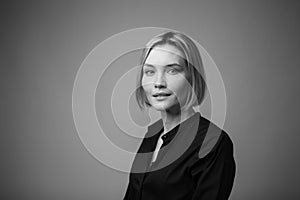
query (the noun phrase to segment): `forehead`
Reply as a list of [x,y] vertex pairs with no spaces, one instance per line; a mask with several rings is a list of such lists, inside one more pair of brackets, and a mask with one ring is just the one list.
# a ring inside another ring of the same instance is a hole
[[172,45],[166,44],[167,45],[158,46],[154,47],[149,54],[145,62],[147,64],[162,66],[172,64],[174,63],[181,64],[183,63],[184,56],[182,52],[176,47]]

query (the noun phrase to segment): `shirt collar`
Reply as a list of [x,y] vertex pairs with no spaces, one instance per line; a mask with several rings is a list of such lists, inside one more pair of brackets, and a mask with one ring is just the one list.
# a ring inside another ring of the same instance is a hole
[[[200,115],[201,116],[199,112],[197,112],[179,124],[162,136],[164,143],[167,143],[171,141],[175,136],[178,132],[178,130],[184,130],[185,128],[190,126],[196,119],[200,119]],[[152,125],[148,126],[148,136],[153,136],[159,133],[160,134],[163,130],[163,124],[162,119],[159,119],[159,120],[153,123]],[[159,134],[157,137],[154,137],[158,139]]]

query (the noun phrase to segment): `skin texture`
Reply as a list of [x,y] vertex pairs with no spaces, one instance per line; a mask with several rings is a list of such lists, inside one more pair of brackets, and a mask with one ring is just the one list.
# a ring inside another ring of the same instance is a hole
[[[191,108],[183,112],[180,108],[180,105],[184,105],[189,89],[189,85],[186,76],[184,68],[184,64],[183,60],[184,56],[181,51],[174,46],[168,44],[164,44],[166,45],[157,46],[151,51],[147,58],[143,67],[142,86],[144,90],[149,102],[152,106],[156,110],[161,112],[161,116],[164,123],[164,132],[166,132],[175,126],[179,123],[193,114],[194,110]],[[172,95],[165,97],[160,100],[152,96],[158,92],[164,92]]]

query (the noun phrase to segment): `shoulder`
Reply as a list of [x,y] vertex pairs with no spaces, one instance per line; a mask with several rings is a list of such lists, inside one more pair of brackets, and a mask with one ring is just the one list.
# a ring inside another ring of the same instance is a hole
[[199,124],[198,134],[201,135],[202,141],[201,145],[199,149],[198,156],[199,158],[203,158],[207,155],[211,153],[219,153],[231,155],[233,154],[233,143],[229,135],[224,130],[220,128],[216,125],[205,118],[201,117]]
[[149,125],[148,126],[147,131],[145,135],[146,138],[148,138],[153,136],[159,132],[160,132],[163,127],[163,124],[162,119],[160,119],[158,120],[153,123]]
[[138,150],[138,153],[143,153],[152,152],[154,147],[153,147],[156,143],[157,139],[158,141],[159,134],[156,133],[160,133],[162,131],[163,125],[162,120],[160,119],[149,125],[146,133],[142,140],[142,141]]
[[194,145],[194,147],[191,152],[193,153],[192,159],[190,165],[191,174],[194,176],[206,170],[221,169],[221,167],[226,165],[230,170],[234,170],[234,160],[233,147],[233,143],[229,135],[224,130],[208,120],[202,117],[199,123],[198,131]]

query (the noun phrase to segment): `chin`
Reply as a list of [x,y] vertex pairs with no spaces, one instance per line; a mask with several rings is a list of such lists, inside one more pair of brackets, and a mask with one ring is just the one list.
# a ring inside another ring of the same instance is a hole
[[151,107],[153,108],[157,111],[165,111],[166,109],[164,106],[154,105]]
[[178,108],[179,105],[175,103],[171,102],[162,102],[158,103],[156,102],[152,102],[152,108],[153,108],[158,111],[166,111]]
[[160,103],[153,103],[152,105],[152,109],[153,108],[158,111],[164,111],[171,107],[171,106],[166,104]]

